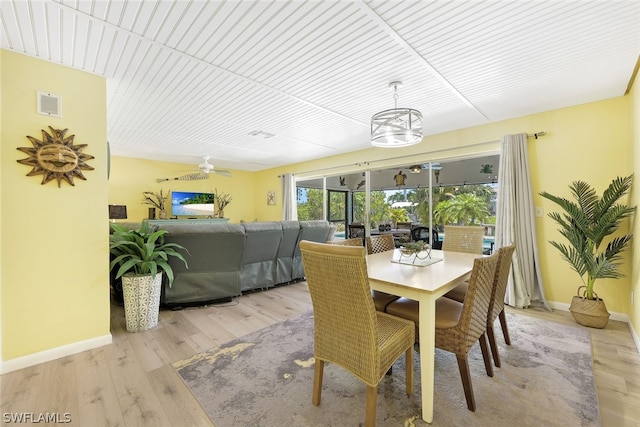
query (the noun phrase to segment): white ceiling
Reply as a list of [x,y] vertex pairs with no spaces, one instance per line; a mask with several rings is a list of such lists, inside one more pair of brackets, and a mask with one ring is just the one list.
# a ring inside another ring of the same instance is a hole
[[[108,86],[108,138],[114,155],[196,164],[207,154],[218,167],[252,171],[368,148],[371,114],[393,107],[393,94],[387,84],[395,79],[403,81],[398,106],[418,109],[424,114],[424,132],[428,135],[624,95],[640,53],[640,1],[168,1],[102,0],[98,1],[0,0],[1,47],[107,77]],[[274,137],[248,135],[253,131],[266,132]]]

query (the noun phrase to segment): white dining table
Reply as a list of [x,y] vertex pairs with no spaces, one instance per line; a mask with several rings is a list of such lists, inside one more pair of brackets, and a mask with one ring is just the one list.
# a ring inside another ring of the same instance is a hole
[[[393,262],[400,259],[400,251],[397,249],[379,253],[367,255],[367,263],[370,285],[372,289],[412,299],[419,302],[419,318],[420,366],[422,413],[422,419],[430,424],[433,419],[435,336],[435,301],[470,276],[477,254],[432,250],[430,255],[431,261],[440,260],[428,265],[417,265],[411,264],[411,258],[403,257],[405,263]],[[425,264],[428,260],[415,260],[420,264]]]

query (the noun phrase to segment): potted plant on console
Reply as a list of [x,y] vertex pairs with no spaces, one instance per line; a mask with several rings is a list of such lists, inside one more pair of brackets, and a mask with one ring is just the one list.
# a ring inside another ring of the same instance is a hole
[[[149,205],[158,210],[158,219],[167,219],[166,205],[167,195],[164,195],[162,189],[158,193],[150,191],[143,192],[143,199],[142,203]],[[149,219],[154,219],[153,217]]]
[[569,310],[578,323],[588,327],[604,328],[608,322],[609,315],[604,302],[594,291],[594,284],[597,279],[606,278],[616,279],[624,276],[619,270],[621,253],[633,238],[631,233],[609,239],[605,247],[605,238],[615,232],[623,219],[628,217],[637,209],[617,202],[630,190],[633,176],[626,177],[617,177],[610,184],[601,197],[597,195],[596,190],[584,181],[575,181],[569,187],[576,202],[544,192],[540,192],[541,196],[555,203],[563,209],[564,213],[552,212],[547,215],[559,225],[559,231],[568,241],[568,245],[553,241],[549,242],[560,251],[562,258],[568,262],[572,269],[579,274],[583,282],[578,288],[578,295],[573,297]]
[[215,201],[217,208],[216,218],[224,218],[224,210],[227,205],[232,201],[232,196],[228,193],[222,192],[218,192],[217,187],[215,190]]
[[163,272],[167,275],[169,287],[173,284],[174,277],[173,270],[167,261],[171,255],[183,261],[188,268],[186,260],[178,250],[187,250],[180,245],[173,243],[165,243],[166,230],[159,230],[143,221],[140,228],[131,230],[115,223],[111,225],[113,232],[110,236],[110,252],[113,258],[110,264],[110,271],[117,267],[116,279],[121,277],[124,299],[125,317],[127,331],[136,332],[147,330],[157,326]]

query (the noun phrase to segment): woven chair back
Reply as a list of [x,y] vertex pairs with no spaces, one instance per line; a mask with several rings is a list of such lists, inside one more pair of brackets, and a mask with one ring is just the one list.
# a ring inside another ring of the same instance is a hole
[[442,250],[449,251],[469,253],[482,255],[483,251],[484,227],[480,226],[445,226],[444,231],[444,240],[442,246]]
[[388,234],[366,237],[366,243],[368,254],[373,254],[395,249],[395,245],[393,235]]
[[326,242],[334,245],[353,246],[358,246],[362,247],[363,245],[363,239],[359,237],[355,237],[357,238],[352,238],[340,239]]
[[489,305],[491,298],[495,273],[498,259],[497,253],[489,257],[480,257],[474,260],[474,266],[472,272],[461,315],[455,333],[450,333],[446,334],[445,342],[448,341],[443,348],[457,354],[465,354],[477,342],[479,338],[486,330]]
[[494,282],[493,290],[493,294],[491,298],[488,313],[488,325],[492,325],[500,313],[504,308],[504,301],[509,274],[511,268],[513,255],[515,250],[515,244],[499,248],[497,252],[498,256],[498,260]]
[[314,357],[339,365],[348,370],[367,384],[375,384],[379,382],[380,357],[378,349],[378,330],[377,317],[368,280],[365,248],[350,246],[325,244],[301,240],[300,247],[304,268],[314,311]]

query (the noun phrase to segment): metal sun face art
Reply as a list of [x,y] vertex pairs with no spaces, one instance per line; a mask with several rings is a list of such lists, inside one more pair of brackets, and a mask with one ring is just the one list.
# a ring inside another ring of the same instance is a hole
[[18,160],[18,162],[33,167],[27,176],[43,175],[41,186],[56,178],[59,188],[63,180],[74,186],[74,176],[85,181],[86,179],[81,170],[95,170],[84,162],[95,157],[81,152],[88,144],[73,145],[74,135],[64,137],[69,129],[55,129],[50,126],[51,134],[42,129],[42,141],[30,136],[26,136],[32,143],[34,147],[17,147],[17,149],[29,155],[29,158]]

